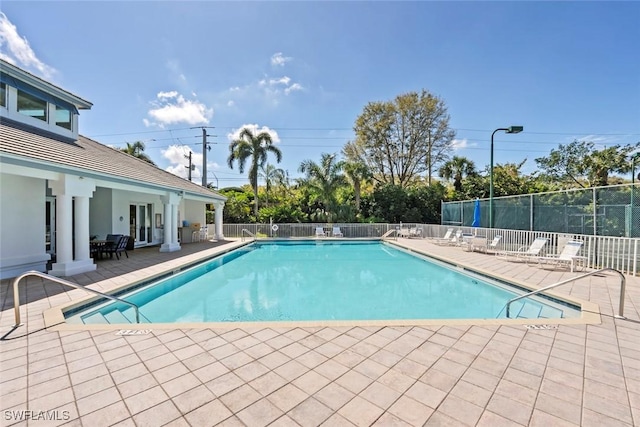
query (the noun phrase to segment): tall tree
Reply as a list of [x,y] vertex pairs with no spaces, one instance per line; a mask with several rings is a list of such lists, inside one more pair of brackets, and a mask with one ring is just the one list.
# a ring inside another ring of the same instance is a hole
[[259,177],[263,179],[265,182],[266,206],[269,206],[269,196],[274,182],[276,183],[280,183],[284,181],[285,173],[283,169],[277,168],[273,164],[268,164],[261,168],[259,173]]
[[319,164],[309,160],[305,160],[300,164],[299,171],[305,173],[305,177],[299,181],[303,185],[308,187],[315,193],[322,203],[327,219],[330,222],[336,218],[337,206],[336,193],[339,187],[346,185],[346,181],[345,177],[342,173],[344,166],[344,162],[338,161],[336,154],[331,154],[323,153]]
[[548,157],[535,158],[535,161],[540,169],[542,169],[547,178],[572,186],[587,187],[608,185],[608,178],[610,173],[627,173],[630,169],[630,154],[640,147],[640,143],[623,145],[616,145],[597,150],[593,142],[575,140],[571,144],[564,145],[560,144],[558,148],[551,151]]
[[347,160],[344,164],[344,171],[346,176],[353,186],[354,192],[356,214],[360,213],[360,209],[361,187],[364,182],[368,181],[371,177],[370,171],[364,163],[357,161],[353,162]]
[[229,147],[230,154],[227,160],[228,165],[232,170],[234,162],[237,162],[240,173],[244,172],[246,162],[249,158],[251,162],[248,173],[250,182],[254,192],[254,212],[256,219],[258,214],[258,176],[259,168],[264,167],[269,153],[275,154],[277,163],[281,162],[282,156],[281,150],[274,146],[270,133],[263,131],[256,135],[248,128],[243,128],[240,133],[238,139],[232,141]]
[[155,166],[155,163],[151,159],[144,151],[146,147],[144,143],[140,141],[137,141],[133,143],[126,143],[126,148],[122,148],[121,151],[140,159]]
[[464,177],[476,173],[474,162],[464,157],[453,156],[453,158],[445,163],[440,169],[439,174],[442,177],[448,180],[453,179],[454,183],[454,188],[456,192],[462,191],[462,181]]
[[376,181],[405,187],[426,171],[429,184],[434,170],[443,162],[447,160],[456,132],[449,127],[449,118],[446,105],[443,100],[423,89],[420,93],[412,92],[397,96],[393,101],[369,103],[357,119],[354,128],[357,138],[349,150],[368,166]]

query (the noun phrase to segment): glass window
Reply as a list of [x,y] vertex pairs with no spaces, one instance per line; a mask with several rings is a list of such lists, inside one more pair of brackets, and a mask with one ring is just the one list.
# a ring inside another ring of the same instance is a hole
[[34,96],[20,90],[17,90],[17,109],[19,113],[42,120],[46,122],[47,120],[47,103],[46,101]]
[[6,102],[6,84],[4,83],[0,83],[0,106],[5,107],[5,109],[7,105]]
[[72,117],[71,112],[69,109],[56,105],[56,125],[67,129],[71,130],[71,119]]

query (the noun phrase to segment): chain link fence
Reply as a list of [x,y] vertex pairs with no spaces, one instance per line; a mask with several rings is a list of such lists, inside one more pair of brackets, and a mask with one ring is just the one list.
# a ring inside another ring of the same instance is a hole
[[[634,184],[621,185],[513,196],[493,198],[493,228],[506,229],[621,237],[640,237],[640,185]],[[443,225],[471,226],[474,216],[475,200],[443,202],[441,209]],[[481,227],[489,228],[489,199],[480,199]]]

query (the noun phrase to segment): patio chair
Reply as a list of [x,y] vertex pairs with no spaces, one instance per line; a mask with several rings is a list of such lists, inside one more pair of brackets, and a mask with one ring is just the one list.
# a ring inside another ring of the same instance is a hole
[[414,227],[413,227],[409,229],[409,238],[417,238],[422,237],[422,228]]
[[334,225],[332,232],[332,236],[335,237],[344,237],[342,232],[341,231],[340,227],[335,227]]
[[524,260],[531,257],[536,257],[540,256],[540,253],[546,244],[548,239],[544,237],[537,237],[532,243],[529,247],[523,246],[514,251],[502,250],[504,251],[496,251],[496,256],[504,257],[508,259],[512,258],[515,260]]
[[315,237],[326,237],[326,233],[324,231],[323,227],[316,227],[315,230]]
[[120,235],[118,240],[115,245],[105,246],[101,253],[110,254],[110,258],[113,258],[114,253],[119,261],[120,255],[123,251],[128,259],[127,246],[130,236],[126,235]]
[[435,238],[431,239],[434,243],[439,244],[447,243],[451,240],[453,232],[453,228],[448,228],[444,236],[440,238]]
[[400,237],[409,237],[410,235],[410,231],[408,228],[404,227],[400,228],[397,228],[397,236]]
[[561,252],[557,255],[542,256],[536,257],[532,257],[530,261],[537,261],[540,266],[544,264],[550,264],[555,266],[570,266],[570,271],[573,272],[576,266],[580,265],[580,266],[584,267],[584,262],[579,262],[586,260],[586,257],[578,256],[578,254],[582,247],[583,242],[579,240],[568,240],[565,244]]

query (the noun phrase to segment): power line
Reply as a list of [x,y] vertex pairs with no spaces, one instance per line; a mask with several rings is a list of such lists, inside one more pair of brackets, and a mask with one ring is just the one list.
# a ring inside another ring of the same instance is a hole
[[[606,133],[588,132],[584,131],[580,132],[553,132],[531,131],[524,131],[528,134],[545,135],[554,135],[573,136],[577,135],[600,136],[640,136],[640,133]],[[194,129],[192,128],[178,128],[174,129],[166,129],[147,131],[139,131],[118,133],[90,135],[89,138],[115,136],[121,136],[145,134],[151,133],[174,132]],[[329,127],[325,128],[283,127],[273,127],[269,129],[277,132],[288,131],[346,131],[353,132],[353,128],[349,128]],[[450,128],[453,130],[467,132],[483,132],[492,133],[491,129],[456,128],[455,128]],[[217,126],[218,129],[225,130],[236,130],[240,127],[234,126]],[[327,137],[339,139],[341,137]]]

